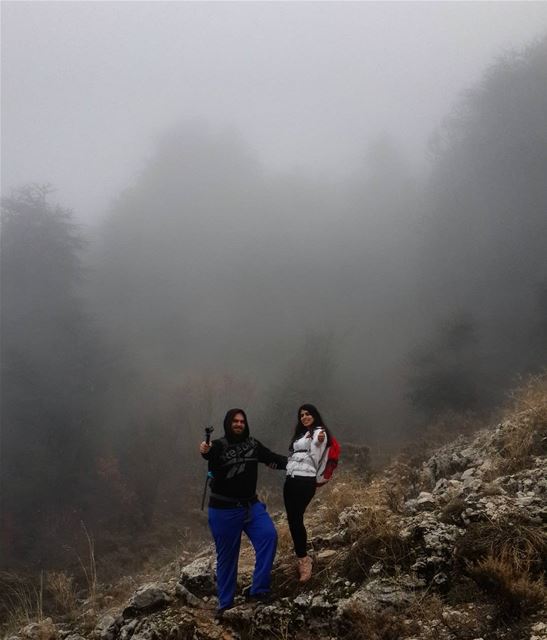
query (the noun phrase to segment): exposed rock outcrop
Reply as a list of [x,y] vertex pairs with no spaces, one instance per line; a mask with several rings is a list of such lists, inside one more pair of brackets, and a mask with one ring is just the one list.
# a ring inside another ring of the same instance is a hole
[[[399,638],[403,640],[521,640],[547,640],[544,572],[547,554],[547,460],[543,425],[523,412],[491,429],[457,440],[436,450],[419,468],[403,470],[400,461],[372,479],[359,476],[359,470],[342,470],[329,488],[321,489],[307,515],[314,569],[310,583],[298,584],[284,516],[279,516],[280,548],[273,576],[274,600],[267,604],[248,604],[238,595],[234,608],[225,613],[221,626],[212,621],[216,603],[213,547],[206,548],[201,556],[160,582],[141,585],[123,606],[104,613],[91,631],[83,625],[63,632],[50,621],[39,627],[28,625],[17,635],[18,640],[78,640],[82,637],[100,640],[121,640],[275,638],[321,639],[342,638]],[[517,461],[508,454],[513,436],[528,426],[536,431]],[[240,567],[240,588],[249,582],[254,561],[251,548],[243,549]]]

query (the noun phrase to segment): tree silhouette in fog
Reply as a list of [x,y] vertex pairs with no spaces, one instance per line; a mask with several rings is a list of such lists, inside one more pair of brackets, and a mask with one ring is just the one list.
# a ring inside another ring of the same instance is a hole
[[478,339],[476,328],[472,319],[464,314],[459,314],[440,324],[436,333],[429,342],[415,350],[410,357],[410,372],[408,376],[408,397],[413,407],[429,420],[434,419],[446,412],[465,412],[477,409],[480,401],[480,381],[476,360]]
[[95,335],[85,314],[79,292],[83,273],[80,255],[84,244],[68,210],[49,204],[49,188],[33,185],[24,187],[2,201],[2,472],[2,535],[4,552],[21,554],[31,549],[43,526],[55,527],[47,521],[54,513],[57,520],[83,503],[93,452],[92,402],[95,390]]
[[491,387],[502,391],[515,373],[525,371],[546,361],[546,351],[539,352],[537,339],[538,315],[544,307],[538,299],[547,279],[545,240],[547,234],[547,37],[520,53],[507,53],[489,68],[480,82],[464,95],[458,107],[437,133],[435,144],[435,165],[429,193],[431,212],[425,237],[424,283],[431,282],[428,308],[439,310],[445,315],[458,308],[470,309],[481,329],[481,355],[490,371]]
[[323,333],[307,333],[299,350],[293,355],[279,379],[273,386],[260,420],[260,429],[269,442],[281,448],[287,448],[293,430],[297,420],[297,408],[304,403],[316,404],[325,416],[332,407],[333,397],[333,388],[336,364],[334,336],[331,332]]

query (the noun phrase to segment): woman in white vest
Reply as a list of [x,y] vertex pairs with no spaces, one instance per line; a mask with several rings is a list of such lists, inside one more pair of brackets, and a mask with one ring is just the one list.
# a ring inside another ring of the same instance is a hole
[[307,554],[307,534],[304,522],[304,512],[315,494],[317,478],[326,462],[326,451],[329,439],[329,433],[319,412],[315,406],[310,404],[303,404],[298,411],[298,421],[290,445],[287,466],[287,475],[283,493],[288,522],[297,558],[299,577],[299,582],[305,582],[310,579],[312,571],[312,559]]

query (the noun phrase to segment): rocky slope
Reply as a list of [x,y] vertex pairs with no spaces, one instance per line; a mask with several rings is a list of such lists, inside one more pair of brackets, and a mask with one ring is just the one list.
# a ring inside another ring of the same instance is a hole
[[[97,613],[93,601],[72,623],[44,621],[26,626],[10,640],[80,640],[85,637],[106,640],[294,638],[302,639],[433,640],[547,640],[547,591],[544,580],[547,558],[547,396],[543,380],[540,392],[522,396],[515,410],[495,428],[461,438],[432,452],[418,468],[401,458],[372,479],[358,467],[341,469],[333,484],[319,491],[307,515],[314,566],[313,579],[299,586],[284,514],[275,514],[281,542],[273,576],[275,598],[271,603],[250,605],[241,598],[220,624],[214,623],[214,552],[212,546],[205,547],[191,562],[173,562],[152,582],[141,585],[126,602]],[[253,560],[252,548],[243,546],[239,579],[242,587],[250,582]]]

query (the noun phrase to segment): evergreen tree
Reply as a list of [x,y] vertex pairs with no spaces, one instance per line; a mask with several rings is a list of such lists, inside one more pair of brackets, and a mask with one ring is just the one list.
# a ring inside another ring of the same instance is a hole
[[2,228],[1,249],[2,271],[2,335],[1,350],[2,372],[2,547],[5,553],[17,556],[31,553],[46,521],[62,520],[62,514],[78,509],[85,503],[86,485],[91,476],[92,444],[96,439],[92,417],[92,405],[96,384],[96,337],[86,316],[79,293],[83,274],[80,255],[84,242],[72,220],[71,211],[49,204],[50,188],[32,185],[24,187],[2,201]]
[[547,235],[547,92],[547,36],[522,52],[507,53],[487,70],[480,82],[464,95],[458,107],[437,134],[435,145],[435,162],[430,191],[431,224],[425,238],[422,286],[427,308],[445,314],[455,308],[470,309],[481,327],[482,345],[479,355],[485,362],[500,394],[491,400],[497,401],[516,373],[523,373],[537,364],[537,328],[538,290],[547,278],[547,262],[545,258],[545,239]]
[[476,356],[478,341],[475,325],[470,317],[460,314],[441,324],[436,335],[430,342],[415,350],[411,356],[411,372],[408,377],[408,397],[413,407],[427,419],[433,419],[446,412],[465,412],[477,409],[481,401],[480,394],[480,376]]

